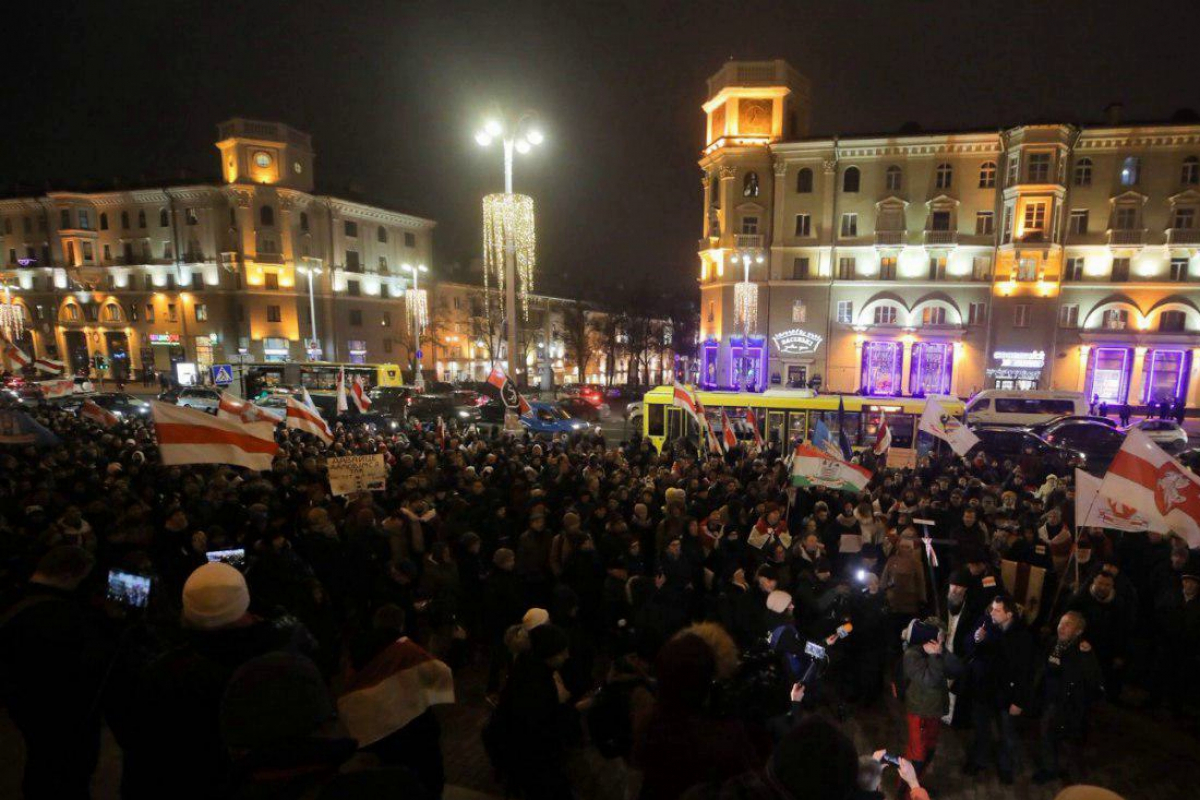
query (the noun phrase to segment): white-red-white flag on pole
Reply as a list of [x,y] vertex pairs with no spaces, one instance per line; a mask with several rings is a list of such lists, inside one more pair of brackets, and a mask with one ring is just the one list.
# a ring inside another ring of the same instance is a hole
[[287,402],[285,427],[300,430],[318,437],[328,444],[333,441],[333,434],[329,427],[315,407],[311,407],[293,397],[288,397]]
[[437,416],[436,432],[439,443],[439,447],[444,450],[446,447],[447,435],[446,426],[444,420],[441,416]]
[[722,436],[723,434],[724,445],[726,450],[732,450],[737,444],[737,439],[731,423],[726,411],[723,407],[721,413],[723,429]]
[[221,419],[199,410],[150,401],[156,434],[163,465],[176,465],[204,463],[229,464],[261,471],[269,470],[279,447],[274,438],[274,425],[266,423],[245,424],[239,420]]
[[753,435],[754,443],[756,452],[762,452],[764,445],[763,437],[759,431],[757,417],[752,408],[746,407],[746,421],[750,428]]
[[877,432],[876,440],[873,449],[874,455],[879,456],[887,452],[891,445],[892,439],[889,427],[885,416]]
[[1146,518],[1149,531],[1175,533],[1184,539],[1190,548],[1200,547],[1200,478],[1165,452],[1144,432],[1134,429],[1127,433],[1125,440],[1105,475],[1099,491],[1099,498],[1112,500],[1137,511]]
[[675,383],[674,387],[672,404],[677,407],[681,407],[687,410],[691,414],[693,418],[699,421],[700,410],[702,407],[692,389],[679,383]]
[[345,383],[344,368],[340,368],[336,380],[336,410],[339,414],[348,411],[347,393]]
[[361,376],[355,376],[350,386],[349,393],[350,401],[359,413],[367,413],[370,409],[372,403],[367,394]]
[[4,346],[2,350],[4,356],[10,363],[22,368],[29,366],[32,362],[32,358],[13,342],[5,340]]
[[264,409],[251,402],[241,400],[226,392],[221,392],[217,413],[218,418],[236,419],[245,423],[268,422],[277,425],[284,421],[284,416]]
[[88,398],[80,407],[79,412],[79,416],[84,419],[88,420],[101,427],[106,428],[110,428],[118,424],[120,420],[114,413],[100,406]]
[[41,372],[52,375],[61,375],[65,370],[65,363],[59,360],[42,357],[37,359],[33,362],[35,368]]
[[68,378],[55,380],[34,382],[34,384],[43,394],[48,399],[55,399],[71,395],[76,393],[76,385],[73,379]]

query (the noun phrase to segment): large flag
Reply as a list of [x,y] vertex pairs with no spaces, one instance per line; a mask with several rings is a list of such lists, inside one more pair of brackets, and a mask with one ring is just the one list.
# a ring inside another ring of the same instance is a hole
[[500,367],[496,365],[489,375],[487,382],[498,389],[503,403],[509,409],[516,408],[519,415],[526,415],[532,408],[517,389],[515,385]]
[[8,445],[46,447],[55,447],[61,444],[61,439],[49,430],[38,423],[24,411],[12,410],[0,410],[0,445]]
[[311,409],[316,410],[316,406],[307,388],[305,387],[301,387],[301,396],[303,404]]
[[698,416],[700,412],[701,405],[695,394],[694,390],[677,382],[673,385],[673,392],[672,405],[686,409],[691,414],[693,418],[698,420]]
[[814,427],[810,436],[811,445],[818,450],[833,458],[840,459],[842,458],[841,448],[833,441],[832,435],[823,419],[818,419]]
[[47,399],[56,399],[74,394],[76,390],[76,385],[73,379],[68,378],[49,381],[39,381],[34,383]]
[[801,444],[795,449],[792,460],[792,482],[794,486],[805,487],[820,486],[840,491],[857,492],[862,491],[868,484],[872,476],[868,470],[835,457],[809,444]]
[[1020,606],[1027,624],[1032,624],[1037,617],[1041,609],[1046,572],[1045,568],[1034,566],[1028,563],[1001,560],[1001,578],[1005,588]]
[[747,407],[746,412],[746,423],[750,426],[753,437],[756,452],[761,452],[764,446],[763,438],[759,430],[758,425],[757,417],[752,408]]
[[1104,477],[1098,496],[1125,505],[1144,515],[1151,531],[1175,533],[1187,541],[1189,548],[1200,548],[1200,478],[1166,453],[1142,431],[1135,429],[1130,431]]
[[277,413],[266,410],[253,403],[241,400],[222,390],[217,411],[217,417],[228,419],[239,420],[244,423],[269,422],[276,425],[284,421],[284,417]]
[[317,409],[289,396],[287,400],[285,427],[303,431],[318,437],[328,444],[333,441],[333,435],[328,425],[323,419]]
[[14,364],[19,368],[23,368],[29,366],[32,362],[32,358],[13,342],[5,340],[4,346],[1,351],[10,364]]
[[1077,468],[1075,472],[1075,527],[1100,527],[1132,532],[1147,531],[1149,524],[1146,516],[1124,502],[1100,496],[1103,480]]
[[344,368],[340,368],[336,380],[336,411],[338,414],[347,412],[349,408],[345,383]]
[[732,450],[737,444],[737,439],[731,422],[728,416],[725,408],[722,408],[721,414],[723,429],[722,434],[726,451]]
[[79,414],[81,418],[86,419],[103,428],[109,428],[119,424],[120,420],[114,413],[100,406],[88,398],[80,407]]
[[368,396],[361,376],[355,376],[350,386],[349,393],[349,398],[351,403],[359,413],[367,413],[370,409],[372,403]]
[[274,438],[274,425],[266,423],[247,424],[237,420],[221,419],[199,410],[150,401],[162,462],[166,465],[206,463],[231,464],[261,471],[269,470],[279,447]]
[[846,432],[846,428],[844,416],[844,398],[839,396],[838,421],[839,433],[838,442],[842,458],[847,461],[851,461],[853,454],[853,450],[848,436]]
[[881,424],[877,432],[876,440],[872,450],[876,456],[883,456],[890,448],[892,439],[889,427],[885,416],[882,420]]
[[453,703],[455,699],[452,672],[448,666],[408,639],[402,638],[387,647],[354,675],[337,702],[338,716],[360,747],[366,747],[402,729],[434,705]]
[[707,449],[718,454],[722,451],[721,441],[717,436],[711,420],[709,418],[703,405],[697,401],[696,404],[696,419],[697,423],[701,429],[701,433],[704,438]]
[[65,363],[59,360],[42,357],[34,360],[34,367],[41,372],[52,375],[60,375],[64,373],[65,369]]
[[939,400],[933,397],[927,397],[925,410],[920,419],[918,429],[947,442],[956,454],[964,457],[979,440],[967,426],[944,410]]

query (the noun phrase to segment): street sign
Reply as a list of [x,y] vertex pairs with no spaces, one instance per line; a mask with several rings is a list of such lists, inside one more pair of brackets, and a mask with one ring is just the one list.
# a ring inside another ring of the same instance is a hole
[[423,350],[419,348],[416,352],[416,359],[419,360],[423,360]]
[[254,358],[250,353],[239,353],[231,356],[230,358],[232,362],[242,364],[253,362]]
[[227,364],[218,364],[211,367],[211,371],[213,383],[217,385],[224,386],[231,384],[234,379],[231,365]]

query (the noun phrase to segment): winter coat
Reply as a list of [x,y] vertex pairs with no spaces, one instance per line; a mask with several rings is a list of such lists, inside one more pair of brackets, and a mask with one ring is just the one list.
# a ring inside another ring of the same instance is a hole
[[1073,740],[1081,738],[1084,733],[1087,713],[1092,703],[1101,696],[1103,678],[1095,652],[1082,652],[1077,640],[1062,651],[1055,664],[1054,656],[1055,642],[1051,642],[1039,663],[1037,681],[1039,698],[1043,706],[1042,713],[1050,716],[1051,723],[1060,733]]
[[920,646],[908,646],[903,657],[903,670],[906,683],[905,694],[906,713],[922,717],[941,717],[949,712],[949,680],[962,666],[954,654],[947,652],[937,655],[930,655]]
[[897,552],[889,558],[881,576],[881,587],[885,590],[888,609],[894,613],[901,613],[912,616],[918,615],[927,599],[925,578],[923,564],[914,553]]
[[1032,699],[1033,636],[1021,618],[1014,617],[1007,630],[1002,630],[989,624],[984,641],[976,643],[973,637],[969,640],[973,645],[972,663],[973,687],[977,701],[998,708],[1007,709],[1011,704],[1026,709]]

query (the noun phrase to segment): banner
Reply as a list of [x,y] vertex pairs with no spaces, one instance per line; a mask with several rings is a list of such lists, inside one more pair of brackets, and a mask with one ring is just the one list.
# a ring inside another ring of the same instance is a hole
[[1149,530],[1149,520],[1134,508],[1120,501],[1100,495],[1103,480],[1077,468],[1075,472],[1075,513],[1076,527],[1101,527],[1130,532]]
[[935,397],[928,397],[926,403],[926,408],[920,419],[919,429],[947,442],[957,455],[964,457],[979,440],[964,423],[944,410],[940,402]]
[[386,487],[387,469],[383,454],[339,457],[327,459],[328,477],[332,495],[345,495],[363,491],[373,491],[382,490]]
[[1189,548],[1200,548],[1200,478],[1165,452],[1145,432],[1135,429],[1127,433],[1125,440],[1105,475],[1098,496],[1128,506],[1146,517],[1150,531],[1175,533],[1187,541]]
[[792,461],[792,485],[802,487],[821,486],[839,491],[858,492],[864,490],[873,475],[864,468],[838,459],[808,444],[801,444],[795,449]]

